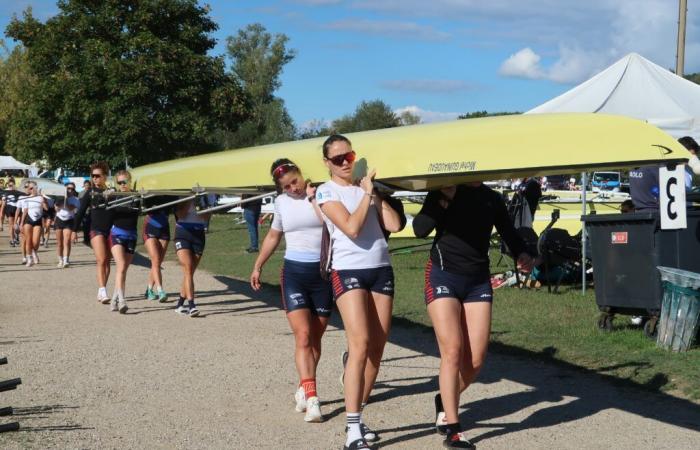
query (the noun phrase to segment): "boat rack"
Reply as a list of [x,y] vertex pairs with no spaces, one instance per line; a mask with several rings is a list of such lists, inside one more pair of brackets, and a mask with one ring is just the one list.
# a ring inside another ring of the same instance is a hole
[[[0,381],[0,392],[3,392],[16,389],[16,387],[22,383],[20,378],[10,379],[11,380]],[[10,423],[0,424],[0,433],[13,431],[17,431],[20,427],[18,422],[12,422]],[[13,415],[13,407],[0,407],[0,416],[9,416]],[[7,365],[7,357],[0,357],[0,365]]]

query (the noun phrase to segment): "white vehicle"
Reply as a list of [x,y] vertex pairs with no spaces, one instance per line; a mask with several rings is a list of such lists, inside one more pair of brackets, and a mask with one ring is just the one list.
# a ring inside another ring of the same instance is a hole
[[45,171],[39,174],[39,178],[49,179],[54,180],[61,184],[65,185],[66,183],[71,182],[75,184],[77,193],[83,191],[83,182],[90,179],[89,173],[81,174],[70,169],[58,168],[57,169]]

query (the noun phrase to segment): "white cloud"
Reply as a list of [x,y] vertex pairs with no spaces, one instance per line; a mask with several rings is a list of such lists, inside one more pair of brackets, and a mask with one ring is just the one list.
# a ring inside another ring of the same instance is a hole
[[499,74],[508,77],[513,77],[535,79],[543,78],[543,71],[540,65],[541,57],[528,47],[527,47],[510,56],[510,57],[503,62],[499,70]]
[[394,114],[400,115],[405,112],[408,112],[421,118],[421,123],[430,123],[448,121],[457,119],[460,113],[452,112],[442,112],[426,110],[414,105],[408,106],[394,110]]
[[369,34],[382,35],[400,39],[413,39],[437,41],[446,40],[450,38],[449,34],[435,30],[433,27],[422,25],[412,22],[362,20],[351,20],[349,19],[333,22],[324,26],[324,28],[335,30],[347,31],[351,31],[364,34]]
[[451,94],[458,92],[468,91],[476,89],[476,85],[459,80],[435,80],[424,79],[420,80],[390,80],[382,81],[379,85],[383,88],[391,90],[424,93]]

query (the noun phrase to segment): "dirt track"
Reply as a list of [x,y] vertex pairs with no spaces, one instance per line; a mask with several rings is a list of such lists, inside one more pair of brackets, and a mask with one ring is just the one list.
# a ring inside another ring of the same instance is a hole
[[[10,364],[0,367],[0,380],[21,376],[23,383],[16,391],[0,393],[0,406],[14,406],[17,416],[0,418],[0,424],[18,419],[22,427],[20,432],[0,434],[0,448],[182,448],[341,449],[344,437],[344,410],[338,377],[344,340],[343,331],[331,326],[324,339],[324,354],[319,370],[319,391],[327,421],[321,424],[305,424],[302,415],[294,412],[292,400],[296,381],[292,358],[293,342],[283,313],[279,310],[276,290],[253,294],[245,282],[201,272],[196,277],[201,319],[178,316],[169,304],[145,301],[140,295],[148,272],[138,265],[131,268],[127,287],[130,309],[126,316],[108,312],[108,307],[95,302],[96,289],[90,251],[81,245],[75,250],[73,267],[63,270],[54,268],[54,248],[41,252],[42,264],[29,269],[20,266],[17,252],[9,247],[4,234],[0,241],[0,356],[7,356]],[[616,387],[599,376],[519,358],[491,354],[483,373],[463,398],[462,420],[479,449],[509,449],[653,448],[696,449],[700,440],[700,407],[689,402],[662,395]],[[381,447],[421,449],[441,448],[439,438],[433,432],[432,398],[437,388],[437,362],[433,335],[422,330],[394,328],[373,398],[364,417],[382,435]],[[179,280],[179,269],[167,263],[164,283],[172,292]]]

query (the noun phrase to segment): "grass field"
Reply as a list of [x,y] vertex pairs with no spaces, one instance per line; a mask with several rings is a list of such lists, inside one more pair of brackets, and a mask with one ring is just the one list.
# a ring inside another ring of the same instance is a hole
[[[604,332],[596,328],[598,313],[593,290],[589,290],[584,297],[579,290],[570,290],[565,286],[560,294],[548,294],[545,289],[540,291],[503,288],[496,291],[495,297],[491,351],[513,354],[562,364],[600,375],[623,384],[671,393],[698,402],[700,398],[700,350],[697,346],[685,353],[673,354],[657,348],[654,341],[646,338],[640,328],[630,326],[628,318],[624,316],[617,318],[613,332]],[[244,224],[235,224],[232,216],[214,216],[201,267],[211,272],[241,279],[248,279],[256,256],[247,254],[248,236]],[[431,326],[423,301],[423,272],[427,257],[427,246],[423,246],[410,253],[397,252],[392,257],[396,278],[395,324],[424,328]],[[277,287],[283,251],[281,247],[264,268],[263,281]],[[391,239],[390,246],[394,249],[429,243],[415,239]],[[268,229],[266,225],[261,231],[261,240]],[[494,267],[494,271],[501,271],[507,267]]]

